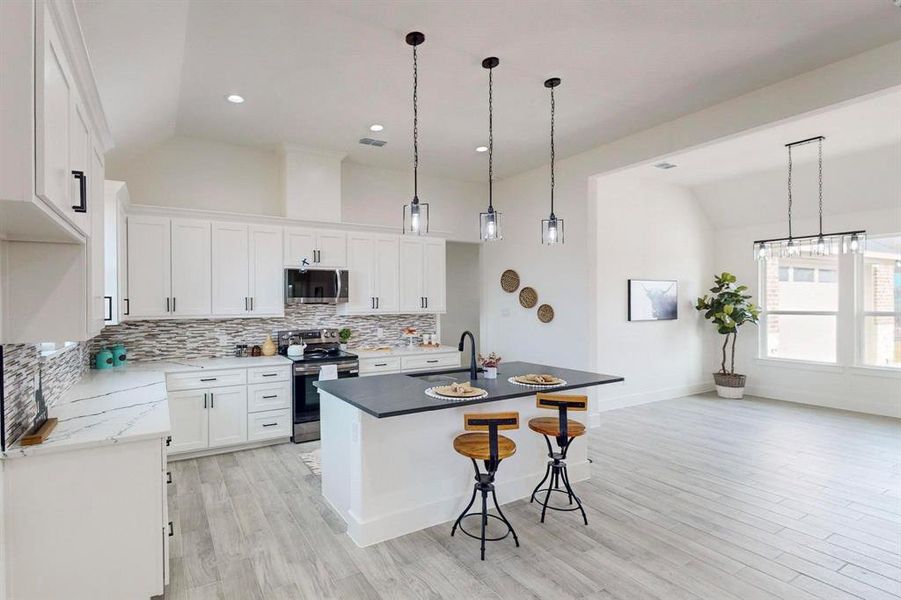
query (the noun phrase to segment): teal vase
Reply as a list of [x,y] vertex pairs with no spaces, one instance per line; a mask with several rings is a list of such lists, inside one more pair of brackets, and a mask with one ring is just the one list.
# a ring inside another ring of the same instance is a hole
[[95,355],[95,369],[108,369],[113,367],[113,354],[109,348],[103,348]]
[[114,346],[111,351],[112,353],[113,363],[112,363],[114,367],[120,367],[125,366],[127,357],[125,348],[124,344],[120,343]]

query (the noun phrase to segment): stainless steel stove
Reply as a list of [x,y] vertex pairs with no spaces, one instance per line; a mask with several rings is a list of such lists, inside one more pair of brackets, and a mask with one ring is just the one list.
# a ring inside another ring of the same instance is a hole
[[[319,379],[320,371],[324,365],[337,365],[337,378],[357,377],[359,373],[358,356],[341,350],[337,329],[328,328],[312,330],[287,330],[278,332],[278,352],[293,361],[293,430],[292,441],[298,443],[320,439],[320,429],[319,392],[313,383]],[[289,356],[287,352],[290,345],[307,345],[302,356]]]

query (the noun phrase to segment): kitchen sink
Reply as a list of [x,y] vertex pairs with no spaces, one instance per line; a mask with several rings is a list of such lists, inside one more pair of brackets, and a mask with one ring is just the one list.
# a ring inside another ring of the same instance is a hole
[[[467,367],[463,369],[457,369],[442,371],[434,371],[409,374],[406,376],[423,380],[427,382],[443,385],[449,385],[453,383],[461,383],[470,381],[470,371]],[[477,373],[483,373],[485,369],[479,369]]]

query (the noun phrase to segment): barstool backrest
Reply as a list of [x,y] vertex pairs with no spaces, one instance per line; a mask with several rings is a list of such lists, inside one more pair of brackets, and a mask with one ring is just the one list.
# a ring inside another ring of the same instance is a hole
[[493,426],[498,430],[511,430],[519,428],[519,412],[503,412],[499,413],[464,413],[464,429],[468,431],[489,431]]
[[538,393],[536,397],[536,404],[538,408],[557,409],[564,407],[569,411],[587,411],[588,403],[588,397],[585,395],[571,395],[544,393]]

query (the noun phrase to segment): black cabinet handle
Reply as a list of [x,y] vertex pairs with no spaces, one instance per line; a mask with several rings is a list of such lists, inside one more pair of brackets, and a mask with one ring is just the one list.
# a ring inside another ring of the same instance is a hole
[[[112,311],[113,313],[112,304],[112,296],[104,296],[105,304],[106,302],[104,320],[105,322],[112,321]],[[110,316],[105,316],[108,314]]]
[[379,309],[380,299],[379,297],[376,297],[376,309]]
[[262,377],[271,377],[276,376],[279,374],[277,373],[267,373],[265,374],[261,374]]
[[167,313],[170,312],[170,299],[168,296],[166,299],[166,311]]
[[245,311],[249,310],[249,298],[247,297],[245,297]]
[[83,213],[87,213],[87,179],[84,171],[73,170],[71,173],[75,178],[79,180],[79,184],[80,204],[71,206],[74,212]]
[[201,378],[200,381],[202,382],[217,381],[217,378]]
[[262,424],[262,427],[268,427],[275,426],[279,423],[265,423],[267,424]]
[[373,365],[377,367],[383,367],[387,366],[387,363],[377,363]]
[[250,310],[253,311],[254,309],[254,297],[250,297]]
[[436,359],[434,360],[427,360],[427,363],[432,364],[440,362]]
[[203,401],[204,403],[203,406],[205,410],[207,407],[208,394],[206,393],[204,393],[204,399]]
[[124,314],[126,316],[130,315],[130,301],[128,298],[124,298],[124,301],[126,306]]
[[210,408],[214,408],[214,395],[211,391],[210,394]]
[[277,393],[276,395],[265,395],[261,397],[264,399],[271,399],[276,398],[278,397]]
[[173,480],[172,479],[172,474],[171,472],[167,472],[167,479],[166,483],[168,484],[172,484]]
[[425,308],[428,309],[429,305],[429,298],[427,297],[425,297]]
[[173,313],[176,312],[176,299],[174,296],[172,299],[172,311]]
[[173,538],[174,534],[174,526],[172,521],[168,521],[168,530],[169,528],[168,536]]

